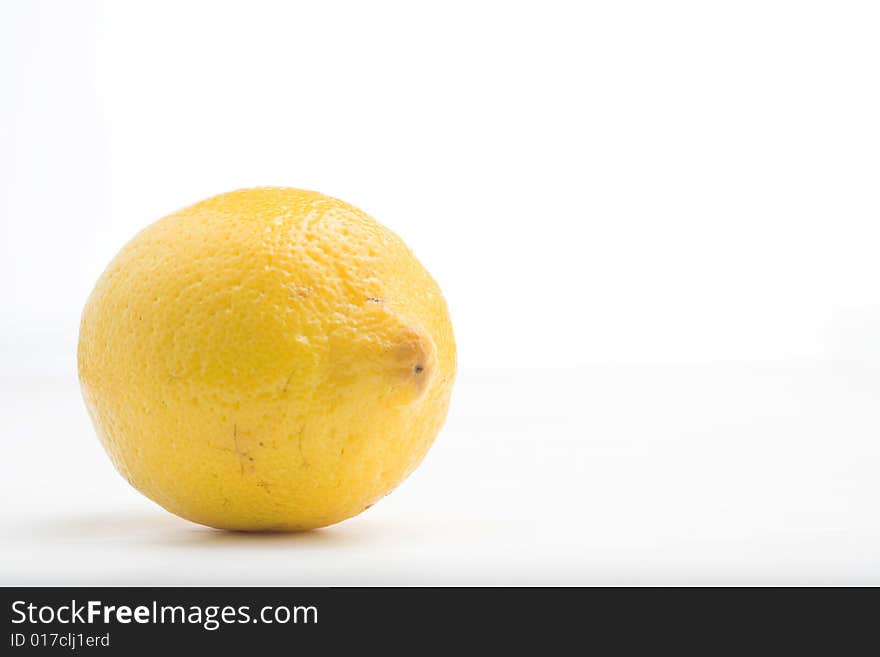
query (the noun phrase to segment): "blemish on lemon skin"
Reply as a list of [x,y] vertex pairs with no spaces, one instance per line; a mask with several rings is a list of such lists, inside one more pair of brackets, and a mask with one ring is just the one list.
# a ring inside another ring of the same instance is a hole
[[282,395],[286,394],[290,385],[292,379],[296,371],[296,370],[290,372],[286,379],[283,387],[281,391]]
[[299,299],[303,299],[307,298],[311,296],[313,292],[312,288],[308,286],[291,285],[290,287],[293,297]]
[[239,432],[237,424],[233,426],[233,449],[227,451],[232,451],[236,456],[239,462],[240,470],[240,474],[244,475],[248,471],[252,471],[254,459],[250,451],[245,449],[242,443],[242,437]]

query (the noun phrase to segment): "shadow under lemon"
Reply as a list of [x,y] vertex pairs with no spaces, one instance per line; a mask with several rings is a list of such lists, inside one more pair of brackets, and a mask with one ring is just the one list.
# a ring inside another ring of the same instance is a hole
[[76,515],[53,519],[45,519],[38,524],[24,528],[22,534],[58,542],[88,542],[95,541],[169,546],[213,548],[217,547],[256,548],[263,546],[319,546],[326,547],[368,542],[379,533],[370,527],[371,523],[352,521],[319,529],[297,532],[253,532],[220,530],[195,524],[168,514],[126,511]]

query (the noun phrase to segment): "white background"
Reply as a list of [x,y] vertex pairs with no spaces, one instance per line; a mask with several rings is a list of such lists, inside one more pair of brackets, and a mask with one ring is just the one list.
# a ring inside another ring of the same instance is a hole
[[[11,2],[0,4],[0,206],[2,235],[0,327],[3,419],[0,583],[504,583],[880,583],[880,79],[880,9],[871,2],[284,2]],[[290,536],[245,536],[211,531],[172,517],[127,487],[99,448],[79,397],[74,361],[79,312],[97,276],[124,242],[148,222],[214,193],[263,183],[317,189],[358,205],[404,237],[448,296],[459,345],[461,373],[447,426],[423,466],[398,491],[361,517],[322,531]]]

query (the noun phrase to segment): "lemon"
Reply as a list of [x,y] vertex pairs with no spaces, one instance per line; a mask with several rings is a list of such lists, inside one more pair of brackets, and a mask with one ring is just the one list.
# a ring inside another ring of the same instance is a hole
[[456,366],[455,344],[447,308],[437,284],[398,237],[357,208],[317,192],[271,187],[240,190],[216,196],[169,215],[146,228],[124,247],[101,276],[82,311],[77,362],[84,399],[99,438],[119,472],[138,490],[171,512],[203,525],[234,530],[302,530],[329,525],[360,513],[393,489],[420,464],[446,417]]

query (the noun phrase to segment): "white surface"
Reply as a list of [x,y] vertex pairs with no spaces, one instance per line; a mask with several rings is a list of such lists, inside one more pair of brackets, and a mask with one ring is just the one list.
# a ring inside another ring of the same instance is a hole
[[[880,387],[880,158],[880,5],[873,2],[488,2],[116,2],[5,0],[0,5],[0,398],[3,414],[0,583],[285,583],[880,582]],[[402,488],[360,518],[312,535],[267,537],[220,534],[175,519],[128,489],[103,456],[79,400],[74,365],[79,311],[100,272],[125,241],[150,221],[211,194],[260,183],[318,189],[357,204],[401,235],[440,282],[453,314],[462,371],[448,425],[423,467]]]
[[40,382],[3,391],[8,400],[0,524],[3,536],[0,583],[341,585],[345,584],[880,583],[879,370],[805,363],[683,367],[599,366],[582,369],[465,373],[459,383],[449,423],[422,467],[396,491],[361,516],[331,528],[300,535],[243,535],[214,531],[179,520],[144,499],[116,475],[92,433],[73,381],[55,388]]

